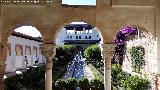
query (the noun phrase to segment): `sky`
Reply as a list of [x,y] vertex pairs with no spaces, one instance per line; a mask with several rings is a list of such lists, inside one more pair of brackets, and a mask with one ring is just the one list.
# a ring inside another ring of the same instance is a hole
[[21,27],[20,27],[14,30],[14,31],[22,33],[33,37],[39,37],[40,36],[41,38],[41,35],[39,31],[34,27],[30,26],[23,26]]
[[96,5],[96,0],[62,0],[62,4],[76,5]]
[[[41,38],[41,35],[39,31],[34,27],[30,26],[24,26],[20,27],[14,30],[17,32],[18,32],[34,37],[39,37],[40,36]],[[62,4],[75,5],[96,5],[96,0],[62,0]],[[73,22],[70,24],[85,24],[87,23],[81,22]]]

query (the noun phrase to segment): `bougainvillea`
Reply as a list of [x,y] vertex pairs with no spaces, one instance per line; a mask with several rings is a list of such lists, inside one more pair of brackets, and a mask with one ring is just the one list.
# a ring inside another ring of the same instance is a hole
[[118,46],[115,48],[115,52],[114,59],[115,63],[117,63],[122,64],[125,52],[125,47],[127,38],[130,36],[137,35],[138,33],[137,27],[136,29],[134,26],[129,26],[131,25],[127,26],[126,26],[120,29],[116,36],[114,40],[114,43]]

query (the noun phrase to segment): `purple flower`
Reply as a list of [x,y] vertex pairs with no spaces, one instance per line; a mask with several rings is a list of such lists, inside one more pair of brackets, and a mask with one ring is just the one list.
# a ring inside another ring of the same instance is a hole
[[115,38],[114,37],[114,42],[117,46],[117,49],[115,51],[115,55],[117,55],[120,63],[121,62],[122,62],[124,55],[125,52],[124,47],[126,43],[125,41],[128,36],[133,35],[137,35],[138,33],[138,32],[137,28],[134,27],[130,25],[129,25],[127,26],[126,26],[120,29]]

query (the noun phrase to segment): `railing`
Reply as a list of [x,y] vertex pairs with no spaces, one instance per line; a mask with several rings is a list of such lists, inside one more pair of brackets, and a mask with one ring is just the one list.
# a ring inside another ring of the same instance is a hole
[[23,5],[41,5],[50,4],[57,3],[57,4],[61,2],[61,0],[0,0],[0,4],[10,4]]

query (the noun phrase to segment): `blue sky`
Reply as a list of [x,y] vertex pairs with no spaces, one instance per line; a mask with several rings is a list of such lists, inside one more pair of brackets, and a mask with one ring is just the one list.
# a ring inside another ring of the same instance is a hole
[[96,5],[96,0],[62,0],[62,4],[76,5]]

